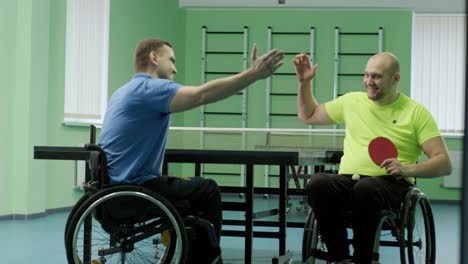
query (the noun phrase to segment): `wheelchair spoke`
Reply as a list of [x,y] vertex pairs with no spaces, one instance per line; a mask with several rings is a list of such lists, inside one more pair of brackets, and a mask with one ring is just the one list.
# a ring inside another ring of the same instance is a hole
[[[126,263],[178,263],[182,255],[181,247],[187,246],[185,230],[180,229],[183,225],[182,219],[171,214],[168,210],[176,210],[172,208],[167,210],[167,205],[151,197],[147,198],[145,193],[135,195],[133,192],[104,192],[90,198],[75,214],[70,222],[69,232],[66,244],[69,261],[76,264],[87,263],[117,264]],[[133,207],[121,207],[130,201]],[[135,205],[146,205],[140,209],[135,207]]]
[[430,227],[431,223],[428,217],[428,208],[425,199],[418,199],[414,207],[410,220],[408,232],[409,232],[409,241],[408,255],[410,264],[417,263],[431,263],[432,256],[430,255],[432,254],[431,250],[433,241],[432,240]]
[[[105,259],[107,263],[120,263],[121,259],[126,261],[123,263],[158,263],[158,259],[164,259],[166,247],[162,244],[158,234],[153,237],[148,237],[148,239],[144,239],[139,241],[133,238],[128,239],[115,243],[115,245],[111,245],[110,241],[110,237],[101,227],[101,226],[95,219],[93,222],[91,236],[91,243],[87,243],[79,242],[76,248],[78,255],[83,255],[84,250],[87,248],[91,248],[91,260],[100,260],[101,262]],[[83,234],[77,237],[77,241],[84,241],[84,232],[80,229],[79,233]]]

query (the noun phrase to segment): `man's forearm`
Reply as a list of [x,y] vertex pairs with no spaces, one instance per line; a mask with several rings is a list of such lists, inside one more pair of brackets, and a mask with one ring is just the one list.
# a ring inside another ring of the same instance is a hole
[[297,106],[298,104],[298,118],[303,122],[304,122],[313,115],[314,111],[318,104],[315,98],[312,93],[311,88],[311,83],[312,82],[309,81],[305,82],[299,82],[298,87]]
[[409,167],[408,176],[411,176],[423,178],[430,178],[448,175],[451,173],[452,169],[449,157],[443,154],[439,154],[434,156],[431,158],[420,163],[408,165]]
[[210,81],[203,84],[200,87],[201,104],[205,104],[215,102],[221,100],[234,94],[242,90],[257,80],[254,73],[253,68],[248,69],[235,75],[231,76]]

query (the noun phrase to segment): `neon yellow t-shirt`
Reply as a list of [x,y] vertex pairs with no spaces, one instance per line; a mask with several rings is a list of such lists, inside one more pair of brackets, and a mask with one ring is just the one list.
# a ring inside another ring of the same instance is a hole
[[395,145],[398,151],[398,160],[403,164],[415,164],[422,152],[421,144],[427,140],[441,135],[437,125],[429,111],[423,106],[410,98],[400,93],[399,97],[393,103],[383,106],[379,106],[369,99],[366,93],[360,92],[351,92],[325,104],[326,110],[331,119],[338,123],[344,123],[346,127],[346,133],[344,141],[344,154],[341,160],[339,174],[356,174],[374,176],[386,175],[385,169],[381,168],[372,161],[368,152],[368,146],[371,140],[377,137],[381,136],[389,138]]

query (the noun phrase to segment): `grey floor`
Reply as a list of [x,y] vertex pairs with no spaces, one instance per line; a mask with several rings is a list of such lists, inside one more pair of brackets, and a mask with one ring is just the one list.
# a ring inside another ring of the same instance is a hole
[[[0,220],[0,263],[13,263],[17,264],[28,263],[36,263],[59,264],[66,263],[65,252],[63,243],[64,227],[69,212],[60,212],[29,220]],[[452,264],[459,263],[460,249],[460,235],[461,229],[460,225],[461,209],[460,204],[432,202],[435,219],[437,244],[437,263],[446,264]],[[233,264],[244,263],[244,238],[232,237],[222,237],[223,260],[225,264]],[[254,238],[253,245],[253,263],[271,263],[271,258],[277,254],[278,246],[278,241],[274,239]],[[301,228],[288,228],[287,233],[287,247],[294,255],[293,263],[300,263],[302,232]],[[381,254],[381,263],[397,263],[398,252],[393,249],[384,248]],[[297,201],[293,201],[293,205],[288,218],[295,221],[305,219],[305,212],[296,210]],[[257,198],[255,202],[255,208],[268,208],[274,202],[272,198],[268,199]],[[224,217],[232,217],[226,213]]]

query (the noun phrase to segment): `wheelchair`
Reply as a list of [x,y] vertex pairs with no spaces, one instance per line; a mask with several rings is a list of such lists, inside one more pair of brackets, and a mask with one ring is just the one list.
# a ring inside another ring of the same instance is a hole
[[[107,175],[107,162],[105,153],[98,145],[92,143],[85,145],[85,150],[90,151],[91,159],[87,162],[91,180],[83,186],[85,193],[72,209],[67,220],[64,239],[68,263],[80,264],[85,263],[93,264],[110,263],[186,263],[189,245],[189,237],[194,238],[195,234],[190,235],[193,227],[201,227],[208,232],[209,243],[213,247],[217,245],[216,237],[212,224],[204,220],[184,213],[184,208],[187,209],[187,201],[172,203],[160,195],[140,186],[128,185],[109,185]],[[93,142],[95,128],[91,127],[91,142]],[[181,215],[186,215],[183,219]]]
[[[434,264],[436,257],[436,250],[435,229],[432,210],[428,199],[417,187],[413,186],[409,190],[405,195],[399,210],[385,210],[381,211],[381,217],[376,231],[374,243],[372,263],[379,263],[379,246],[385,246],[398,247],[400,254],[400,263],[404,264],[408,263],[413,264],[417,263]],[[303,263],[311,264],[318,263],[332,263],[327,253],[326,245],[322,239],[313,210],[309,209],[305,224],[302,247],[302,259]],[[351,213],[345,212],[345,220],[350,219]],[[391,239],[380,239],[384,237],[391,237]]]

